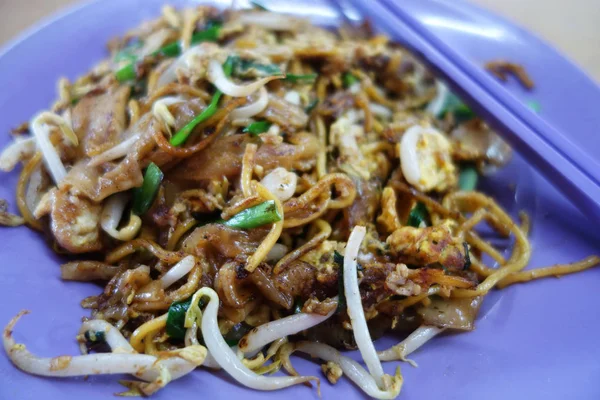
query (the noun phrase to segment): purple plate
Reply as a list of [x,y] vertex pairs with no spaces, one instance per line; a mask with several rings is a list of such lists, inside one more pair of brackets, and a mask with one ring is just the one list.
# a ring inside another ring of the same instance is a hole
[[[596,331],[600,326],[599,299],[595,292],[600,285],[600,272],[593,270],[577,275],[514,286],[494,294],[484,303],[486,307],[473,333],[440,336],[413,355],[420,368],[401,365],[406,382],[400,399],[442,398],[447,399],[518,399],[533,398],[556,399],[600,399],[600,348],[597,344]],[[28,119],[36,112],[48,107],[54,99],[56,81],[60,76],[76,77],[106,55],[104,44],[112,37],[159,13],[161,0],[92,1],[42,25],[5,50],[0,56],[0,132],[5,132],[0,139],[0,147],[8,143],[8,130]],[[37,234],[26,228],[1,228],[0,233],[0,252],[3,262],[0,278],[0,324],[4,324],[21,309],[30,309],[32,314],[24,318],[15,331],[16,341],[25,343],[32,352],[44,356],[79,353],[74,337],[79,329],[80,318],[87,314],[78,304],[83,297],[98,293],[102,289],[92,284],[64,283],[59,278],[59,260]],[[536,267],[579,259],[597,251],[600,235],[587,219],[519,158],[515,158],[505,170],[483,182],[483,189],[495,196],[513,213],[523,208],[532,213],[533,224],[532,239],[534,250],[531,266]],[[33,377],[15,369],[5,356],[0,356],[0,399],[106,399],[123,388],[116,382],[121,377],[91,377],[87,379],[53,379]],[[153,397],[157,399],[196,399],[210,393],[211,398],[298,396],[317,399],[316,391],[303,387],[293,387],[282,392],[266,393],[242,388],[224,374],[200,370],[171,384]],[[531,39],[521,30],[494,18],[494,29],[506,32],[505,40],[520,39],[513,47],[504,42],[503,57],[533,63],[528,43],[535,47],[538,39]],[[303,0],[284,7],[300,14],[316,15],[319,23],[334,24],[339,20],[335,11],[323,2]],[[364,397],[356,387],[343,378],[335,387],[323,381],[322,390],[324,399]],[[546,110],[558,110],[565,99],[546,95],[543,88],[556,83],[546,75],[534,76],[540,91],[532,93]],[[474,29],[473,54],[487,55],[495,41]],[[17,176],[13,173],[0,178],[0,198],[13,200]],[[320,374],[318,364],[300,358],[295,365],[304,374]],[[375,342],[378,348],[384,348],[399,339],[387,338]],[[478,9],[461,6],[461,11],[477,17]],[[385,363],[384,368],[390,374],[397,363]],[[581,101],[575,96],[570,102]],[[581,104],[582,110],[590,104]]]

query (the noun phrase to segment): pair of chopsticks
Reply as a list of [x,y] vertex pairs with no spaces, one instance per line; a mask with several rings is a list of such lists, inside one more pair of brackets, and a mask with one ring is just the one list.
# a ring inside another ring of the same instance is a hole
[[[418,55],[434,70],[482,117],[492,125],[508,142],[519,153],[586,215],[600,222],[600,149],[594,149],[596,141],[590,141],[590,146],[582,146],[571,139],[573,134],[600,135],[600,125],[595,132],[562,132],[531,110],[479,65],[472,62],[463,50],[454,43],[452,47],[431,29],[430,20],[453,18],[442,2],[427,0],[372,0],[367,2],[360,0],[330,0],[331,4],[351,23],[355,23],[360,16],[365,16],[389,33]],[[580,79],[586,76],[576,67],[570,64],[572,77],[562,75],[562,79]]]

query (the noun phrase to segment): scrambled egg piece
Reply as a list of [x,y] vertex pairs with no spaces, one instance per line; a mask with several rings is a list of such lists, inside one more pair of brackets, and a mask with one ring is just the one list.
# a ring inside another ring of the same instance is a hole
[[375,163],[365,157],[359,147],[358,142],[364,138],[365,134],[363,126],[357,123],[359,116],[357,112],[351,111],[346,113],[330,126],[330,144],[338,148],[340,155],[339,159],[342,165],[340,167],[352,175],[357,175],[365,180],[369,180],[372,170],[377,167]]
[[377,219],[377,223],[380,228],[388,234],[402,227],[398,214],[396,206],[397,202],[397,197],[394,189],[390,187],[385,187],[382,193],[381,202],[381,213]]
[[439,191],[444,191],[456,185],[457,179],[456,169],[452,161],[451,152],[451,144],[444,135],[432,128],[425,128],[416,124],[405,132],[400,143],[398,144],[402,171],[407,181],[419,190],[425,192],[434,190]]
[[100,215],[102,210],[102,206],[93,202],[87,198],[81,197],[67,189],[53,189],[45,195],[35,211],[35,216],[39,218],[50,213],[51,227],[52,231],[56,240],[60,246],[73,253],[80,253],[96,251],[102,249],[102,244],[100,238]]
[[407,264],[426,265],[438,263],[449,269],[462,270],[467,260],[465,247],[462,241],[452,235],[450,228],[452,221],[445,221],[443,224],[431,227],[421,228],[415,228],[408,226],[403,227],[395,231],[388,237],[386,242],[390,245],[390,250],[392,254],[399,257],[401,261]]

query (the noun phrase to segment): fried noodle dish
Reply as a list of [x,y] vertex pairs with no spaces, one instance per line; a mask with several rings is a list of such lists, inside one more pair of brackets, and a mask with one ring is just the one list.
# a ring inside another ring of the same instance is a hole
[[[496,134],[404,48],[373,32],[367,25],[330,31],[298,18],[257,9],[221,11],[207,6],[178,10],[166,5],[161,16],[108,43],[109,57],[73,83],[61,78],[56,104],[13,131],[13,140],[0,156],[0,168],[8,172],[22,163],[16,194],[20,216],[9,213],[6,201],[0,202],[0,222],[6,226],[26,225],[41,232],[55,251],[66,257],[60,273],[64,280],[101,282],[105,289],[81,302],[90,312],[77,336],[82,355],[39,358],[13,339],[12,330],[24,311],[7,324],[3,337],[5,351],[16,367],[30,374],[57,377],[132,373],[132,380],[123,381],[129,395],[149,395],[199,367],[222,369],[240,384],[256,390],[275,390],[302,383],[318,388],[320,377],[299,375],[289,357],[293,352],[307,354],[322,363],[323,376],[334,385],[344,374],[370,397],[395,399],[404,383],[399,367],[393,376],[383,372],[381,361],[403,360],[442,331],[471,331],[483,298],[493,289],[546,276],[556,276],[590,268],[599,262],[596,256],[571,264],[524,271],[530,258],[529,219],[523,212],[516,222],[492,198],[475,190],[478,176],[491,173],[510,159],[510,149]],[[397,335],[399,344],[377,352],[372,341],[384,335]],[[485,226],[505,245],[494,247],[478,233]],[[365,367],[340,351],[358,348]]]

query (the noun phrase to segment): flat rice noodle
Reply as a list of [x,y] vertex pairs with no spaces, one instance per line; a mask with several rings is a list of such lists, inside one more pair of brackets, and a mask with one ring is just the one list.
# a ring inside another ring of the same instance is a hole
[[[160,124],[149,115],[138,124],[140,139],[134,144],[132,149],[123,160],[115,163],[105,163],[99,166],[88,166],[89,159],[82,159],[73,166],[63,181],[63,185],[73,187],[90,199],[96,202],[100,202],[112,194],[128,190],[132,188],[141,186],[143,181],[142,169],[148,164],[148,159],[155,146],[155,142],[153,136],[155,131],[160,129]],[[171,158],[163,158],[161,162],[157,162],[158,158],[153,157],[153,161],[160,166]],[[125,136],[121,140],[126,140]]]
[[113,278],[120,271],[120,267],[110,265],[97,261],[74,261],[61,265],[61,279],[65,280],[84,281],[91,281],[100,280],[107,281]]
[[127,84],[109,89],[106,93],[95,96],[85,96],[72,108],[72,123],[73,129],[81,144],[84,154],[89,157],[99,154],[119,143],[118,139],[126,127],[126,110],[127,104],[130,94],[130,88]]
[[239,255],[248,255],[253,253],[266,233],[264,229],[241,230],[232,228],[221,224],[208,224],[197,228],[182,242],[182,250],[186,253],[196,255],[208,255],[216,253],[228,259],[232,259]]
[[279,290],[293,298],[299,297],[308,298],[313,291],[316,281],[317,269],[312,265],[306,262],[300,260],[296,260],[292,262],[280,273],[275,277],[276,284]]
[[206,105],[202,99],[198,98],[195,98],[190,100],[179,103],[174,104],[168,108],[175,119],[175,126],[173,132],[180,130],[196,116],[198,115],[205,109]]
[[102,294],[97,297],[97,308],[102,314],[104,319],[109,320],[113,319],[115,320],[126,319],[130,303],[130,296],[136,293],[142,288],[149,284],[153,280],[150,276],[150,268],[146,266],[139,266],[133,269],[126,270],[114,276],[106,285]]
[[[357,346],[354,337],[353,331],[344,328],[341,321],[334,317],[324,321],[318,325],[307,330],[304,335],[307,340],[325,343],[337,349],[356,350]],[[386,331],[390,329],[392,319],[384,315],[380,315],[368,321],[368,327],[372,340],[376,340],[384,335]]]
[[[169,178],[173,180],[219,180],[223,177],[234,178],[241,173],[242,158],[247,144],[256,142],[256,139],[245,134],[221,137],[216,140],[204,150],[184,161],[168,173]],[[273,144],[265,143],[260,146],[255,156],[255,163],[269,170],[278,167],[282,167],[291,170],[307,171],[315,165],[319,144],[318,139],[315,135],[303,132],[290,136],[289,143]]]
[[423,318],[423,324],[445,328],[470,331],[474,329],[474,323],[483,300],[483,296],[468,298],[454,298],[446,299],[436,296],[430,297],[431,303],[426,307],[421,307],[416,311]]
[[304,109],[299,106],[289,102],[282,98],[271,94],[269,97],[269,101],[265,110],[257,115],[258,117],[262,117],[273,123],[274,123],[289,130],[295,130],[305,127],[308,122],[308,116],[304,110]]
[[271,269],[267,264],[263,263],[250,274],[249,278],[256,287],[266,299],[286,309],[291,309],[293,302],[292,296],[281,291],[277,286],[272,277]]
[[219,268],[214,280],[214,287],[218,294],[220,299],[223,303],[223,305],[232,309],[243,309],[253,299],[253,291],[249,288],[247,276],[238,274],[238,269],[242,272],[243,265],[233,262],[228,262]]
[[375,214],[378,209],[381,190],[380,184],[375,180],[364,181],[366,180],[356,177],[352,177],[353,182],[354,181],[357,193],[356,198],[352,205],[345,210],[349,229],[358,225],[365,225],[370,223],[374,220]]

